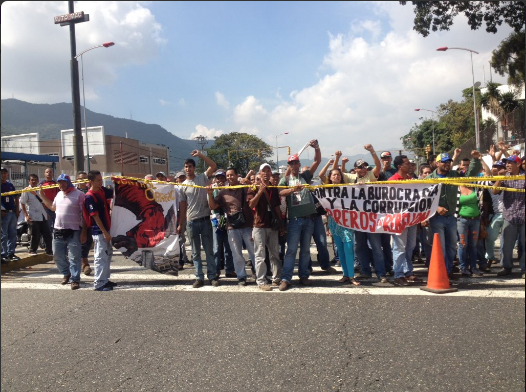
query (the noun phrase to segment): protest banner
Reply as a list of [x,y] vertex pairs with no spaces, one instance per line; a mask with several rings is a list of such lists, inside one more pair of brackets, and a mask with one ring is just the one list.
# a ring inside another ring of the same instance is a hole
[[176,231],[177,225],[177,214],[178,192],[174,185],[161,185],[117,177],[112,178],[115,185],[115,195],[112,213],[111,233],[113,246],[127,257],[148,269],[163,273],[177,273],[177,267],[179,252],[179,236]]
[[313,192],[327,212],[340,226],[360,231],[375,233],[401,234],[406,227],[415,225],[433,216],[437,209],[442,184],[430,184],[402,183],[381,185],[377,184],[362,184],[354,186],[345,186],[321,188],[317,188]]

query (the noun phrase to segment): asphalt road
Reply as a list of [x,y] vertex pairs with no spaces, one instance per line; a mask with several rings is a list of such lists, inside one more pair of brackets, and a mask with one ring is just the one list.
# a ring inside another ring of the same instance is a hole
[[116,256],[111,279],[120,284],[113,292],[94,292],[89,283],[93,277],[83,277],[82,289],[75,291],[59,284],[60,276],[52,262],[2,275],[1,391],[262,391],[525,391],[525,318],[524,281],[517,273],[513,279],[498,279],[493,275],[482,279],[458,280],[459,293],[436,295],[415,288],[400,288],[367,281],[359,288],[343,287],[337,283],[338,275],[322,276],[315,265],[314,278],[321,288],[295,288],[287,292],[261,292],[253,285],[241,289],[234,279],[223,279],[220,288],[192,289],[193,269],[187,268],[177,277],[169,277],[145,270],[129,260]]

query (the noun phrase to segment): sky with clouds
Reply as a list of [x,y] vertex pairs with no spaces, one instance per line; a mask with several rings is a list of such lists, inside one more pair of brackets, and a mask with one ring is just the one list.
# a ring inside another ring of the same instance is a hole
[[[75,10],[89,14],[90,21],[76,25],[76,53],[111,40],[116,46],[92,50],[83,55],[86,108],[96,112],[162,126],[170,132],[186,140],[201,134],[209,138],[231,132],[245,132],[255,134],[273,146],[290,145],[295,152],[311,139],[318,139],[325,158],[338,149],[348,156],[364,153],[363,144],[371,143],[378,150],[401,147],[401,139],[422,116],[414,108],[434,109],[449,99],[460,100],[462,89],[472,86],[472,72],[469,52],[459,50],[435,51],[440,46],[468,48],[478,51],[473,57],[475,81],[489,82],[491,53],[512,30],[506,25],[496,34],[485,33],[484,28],[472,32],[463,16],[458,16],[450,31],[432,32],[425,38],[413,31],[413,5],[402,6],[397,2],[145,2],[75,2]],[[54,16],[68,14],[68,2],[6,2],[1,5],[1,99],[14,98],[33,103],[71,102],[69,28],[54,24]],[[493,81],[505,84],[505,78],[492,72]]]

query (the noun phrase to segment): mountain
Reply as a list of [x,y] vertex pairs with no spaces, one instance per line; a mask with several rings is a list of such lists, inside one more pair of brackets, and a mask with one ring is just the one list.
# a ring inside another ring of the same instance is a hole
[[[1,104],[1,130],[2,136],[31,133],[39,133],[40,140],[60,140],[60,130],[73,129],[73,109],[71,103],[44,104],[34,104],[14,99],[2,99]],[[197,147],[195,142],[179,138],[157,124],[147,124],[134,120],[119,118],[94,112],[86,108],[86,114],[89,126],[104,126],[105,133],[109,135],[132,138],[146,143],[164,145],[170,149],[170,171],[177,171],[182,169],[186,158],[190,157],[190,152]]]

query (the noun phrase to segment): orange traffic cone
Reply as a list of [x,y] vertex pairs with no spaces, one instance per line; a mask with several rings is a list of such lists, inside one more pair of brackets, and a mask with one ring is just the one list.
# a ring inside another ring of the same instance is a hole
[[428,276],[427,287],[422,287],[421,290],[427,291],[439,294],[455,292],[459,289],[450,287],[440,240],[439,234],[435,232],[434,236],[431,256]]

